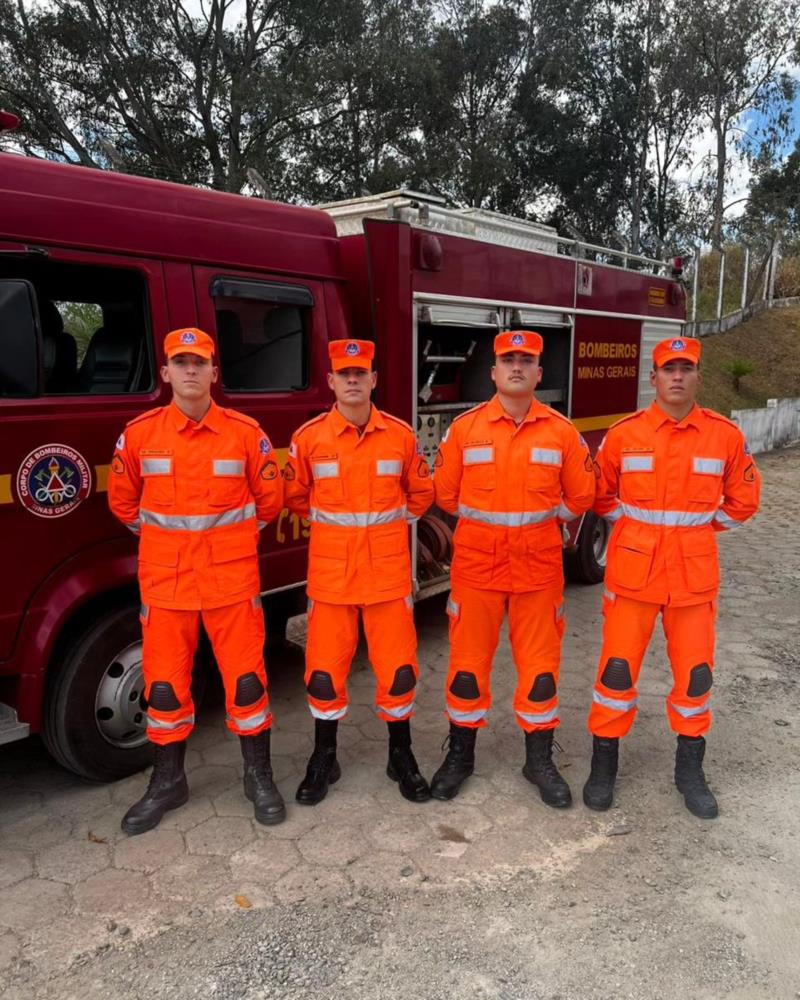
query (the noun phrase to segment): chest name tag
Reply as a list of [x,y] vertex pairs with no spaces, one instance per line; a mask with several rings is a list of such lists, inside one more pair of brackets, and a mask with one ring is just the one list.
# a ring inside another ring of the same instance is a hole
[[338,462],[326,462],[316,463],[312,465],[313,476],[315,480],[330,478],[337,478],[339,475],[339,463]]
[[530,455],[530,462],[536,464],[540,464],[556,466],[561,466],[562,462],[562,453],[561,449],[532,448]]
[[717,476],[721,476],[724,471],[724,460],[711,458],[695,457],[693,460],[693,471],[696,473]]
[[654,468],[654,457],[651,455],[623,455],[622,460],[622,472],[652,472]]
[[223,460],[217,459],[213,461],[213,474],[216,476],[233,476],[240,477],[244,476],[244,461],[240,460]]
[[141,458],[141,474],[144,476],[167,476],[172,474],[172,458]]
[[402,469],[401,462],[398,460],[377,460],[376,465],[376,471],[378,476],[400,476]]
[[492,447],[468,447],[463,450],[463,464],[466,465],[490,463],[494,461],[494,453]]

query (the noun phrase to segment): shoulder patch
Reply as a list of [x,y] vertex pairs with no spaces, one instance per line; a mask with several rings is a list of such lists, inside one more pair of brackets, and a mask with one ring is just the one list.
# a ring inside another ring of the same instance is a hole
[[414,436],[413,428],[405,421],[385,411],[379,411],[381,415],[384,419],[388,420],[400,425]]
[[237,410],[228,408],[221,408],[223,413],[228,417],[239,421],[256,428],[263,434],[264,433],[257,420]]
[[141,422],[151,419],[160,414],[167,408],[165,407],[156,407],[156,408],[146,411],[129,421],[126,425],[126,427],[130,427]]

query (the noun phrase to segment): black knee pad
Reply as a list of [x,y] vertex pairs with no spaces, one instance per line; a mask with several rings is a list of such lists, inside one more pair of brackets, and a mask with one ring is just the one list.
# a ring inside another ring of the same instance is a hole
[[543,702],[551,699],[556,696],[557,690],[554,675],[550,672],[538,674],[528,696],[528,700],[535,702]]
[[176,695],[171,683],[164,681],[156,681],[151,684],[148,701],[150,707],[160,711],[174,711],[180,708],[181,704]]
[[416,679],[412,665],[404,665],[397,669],[394,676],[392,685],[388,693],[391,696],[397,696],[409,693],[416,687]]
[[256,703],[265,694],[265,688],[258,675],[254,672],[250,672],[237,679],[236,689],[234,703],[238,707],[245,707]]
[[316,670],[312,672],[307,685],[307,691],[310,696],[321,701],[332,701],[336,699],[336,692],[330,675],[328,672]]
[[693,667],[690,672],[690,681],[687,693],[688,697],[696,697],[705,694],[711,689],[713,682],[713,676],[709,664],[702,663]]
[[628,661],[620,658],[609,658],[605,666],[601,679],[601,683],[610,690],[619,691],[629,690],[632,686],[632,680]]
[[451,684],[449,690],[452,695],[459,698],[467,700],[473,700],[480,697],[480,692],[476,677],[472,672],[460,671],[456,673]]

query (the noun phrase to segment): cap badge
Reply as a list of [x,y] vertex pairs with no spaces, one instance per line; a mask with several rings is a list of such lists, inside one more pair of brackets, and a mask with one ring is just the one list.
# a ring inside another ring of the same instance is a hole
[[358,355],[360,353],[360,349],[358,344],[354,342],[348,342],[345,349],[346,354],[352,356]]
[[180,341],[183,344],[189,345],[196,344],[197,340],[196,336],[193,332],[189,331],[185,331],[181,334]]
[[520,333],[514,333],[511,338],[511,344],[514,346],[520,346],[524,345],[525,341],[524,336]]
[[686,348],[686,342],[682,339],[673,339],[670,344],[670,351],[684,351]]

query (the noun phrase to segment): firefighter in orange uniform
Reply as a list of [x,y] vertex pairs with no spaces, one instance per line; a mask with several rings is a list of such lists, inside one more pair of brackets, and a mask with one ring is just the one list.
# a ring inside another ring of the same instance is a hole
[[553,735],[559,721],[557,694],[564,615],[561,525],[585,513],[594,498],[594,473],[587,446],[569,420],[536,400],[534,393],[543,373],[539,363],[544,341],[536,331],[498,333],[494,343],[496,362],[491,372],[498,394],[454,420],[440,447],[435,468],[436,502],[445,510],[459,516],[451,575],[452,589],[448,607],[451,649],[445,701],[450,722],[449,752],[430,784],[434,798],[452,799],[474,769],[474,751],[477,729],[483,727],[491,704],[490,675],[501,623],[508,611],[511,646],[518,677],[513,709],[525,736],[526,758],[522,774],[538,787],[542,800],[551,807],[569,807],[572,793],[552,761]]
[[727,418],[696,405],[701,347],[699,340],[675,338],[661,342],[654,348],[650,379],[657,397],[650,406],[612,425],[597,455],[597,497],[594,510],[614,524],[609,546],[605,579],[603,644],[588,723],[594,740],[591,773],[583,791],[586,806],[605,811],[612,804],[620,738],[630,731],[636,712],[638,675],[656,620],[661,613],[674,682],[666,701],[667,718],[677,737],[675,781],[688,809],[699,818],[715,818],[719,809],[703,772],[706,733],[711,725],[710,700],[714,663],[715,617],[719,575],[715,532],[736,528],[758,510],[761,479],[739,428]]
[[308,579],[309,606],[305,677],[309,708],[315,720],[315,747],[296,795],[298,803],[313,805],[322,800],[341,773],[336,757],[338,720],[348,711],[347,679],[357,644],[359,613],[363,621],[371,662],[377,678],[376,711],[389,727],[388,776],[397,782],[404,797],[417,803],[429,799],[430,791],[411,750],[410,724],[418,676],[407,521],[420,517],[433,501],[433,486],[426,461],[417,453],[415,436],[408,424],[375,408],[369,400],[378,375],[372,370],[374,343],[356,340],[330,342],[332,369],[327,381],[336,398],[334,408],[302,426],[293,437],[284,471],[286,502],[289,509],[311,520]]
[[244,766],[244,793],[253,803],[257,821],[270,825],[285,819],[285,806],[272,778],[270,762],[270,727],[272,722],[263,655],[264,633],[257,549],[258,531],[278,514],[283,504],[283,486],[273,448],[256,421],[231,409],[222,409],[211,400],[210,387],[218,379],[210,336],[191,327],[170,332],[164,341],[166,360],[160,374],[173,391],[172,404],[146,412],[129,423],[117,443],[108,480],[111,512],[139,537],[139,576],[148,739],[155,745],[155,766],[146,793],[124,816],[121,828],[131,836],[155,827],[166,811],[186,803],[188,788],[183,766],[187,739],[195,721],[190,685],[201,619],[208,634],[224,680],[228,728],[240,737]]

